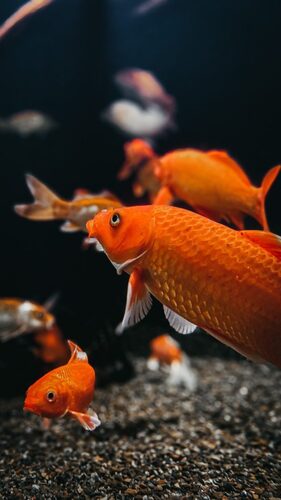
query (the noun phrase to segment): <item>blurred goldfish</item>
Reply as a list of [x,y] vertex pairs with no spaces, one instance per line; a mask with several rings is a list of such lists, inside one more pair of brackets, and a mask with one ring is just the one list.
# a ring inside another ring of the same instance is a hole
[[270,362],[281,368],[281,238],[271,233],[259,231],[237,231],[217,223],[190,211],[170,206],[151,205],[145,206],[123,208],[101,212],[91,221],[87,223],[89,236],[97,240],[120,275],[123,270],[130,274],[125,313],[120,330],[133,325],[145,317],[151,307],[152,301],[150,294],[154,295],[163,305],[165,315],[172,327],[180,333],[192,333],[198,326],[250,359]]
[[168,1],[169,0],[146,0],[143,2],[133,10],[136,15],[142,15],[146,14],[152,10],[162,5]]
[[28,219],[41,221],[48,220],[60,220],[66,219],[66,221],[61,227],[62,231],[67,232],[86,231],[86,222],[99,211],[106,208],[122,206],[121,202],[113,195],[107,191],[99,194],[93,195],[87,192],[83,196],[80,190],[72,201],[67,201],[60,198],[54,193],[43,183],[33,176],[28,174],[25,178],[30,191],[35,199],[34,203],[23,205],[16,205],[14,208],[17,214]]
[[64,339],[60,330],[56,324],[54,324],[53,327],[47,330],[41,330],[35,334],[35,341],[37,345],[33,350],[34,354],[38,357],[43,360],[43,362],[52,364],[59,365],[66,363],[69,355],[69,348],[67,343]]
[[49,372],[33,384],[27,391],[24,406],[24,410],[32,412],[39,416],[50,419],[59,418],[63,417],[67,415],[75,419],[87,430],[93,430],[101,424],[97,414],[88,410],[94,394],[95,380],[95,371],[88,362],[87,354],[80,349],[77,345],[70,341],[68,341],[69,346],[72,353],[68,363]]
[[265,176],[260,188],[253,186],[242,168],[224,151],[210,151],[206,153],[198,150],[184,149],[169,153],[155,161],[154,173],[160,181],[163,187],[154,201],[157,205],[168,203],[175,197],[186,202],[198,212],[203,215],[217,221],[224,219],[231,222],[240,229],[244,229],[244,215],[249,215],[258,221],[264,230],[269,230],[265,210],[265,198],[281,167],[277,166],[269,170]]
[[147,364],[149,369],[154,370],[158,370],[160,364],[168,365],[170,372],[168,383],[172,385],[183,385],[191,391],[195,390],[197,383],[197,378],[194,372],[191,368],[189,360],[176,341],[168,335],[161,335],[151,340],[150,345],[151,353]]
[[151,72],[136,68],[130,68],[119,71],[115,76],[114,80],[124,95],[138,99],[146,106],[156,104],[171,115],[175,112],[176,104],[174,98],[166,92],[164,88],[161,84]]
[[125,161],[117,176],[120,181],[129,178],[136,170],[136,179],[133,185],[133,192],[136,197],[142,197],[147,191],[152,202],[160,190],[161,185],[154,172],[154,162],[157,157],[149,143],[139,139],[134,139],[124,144]]
[[57,123],[51,118],[37,111],[24,111],[12,115],[9,117],[0,119],[0,132],[13,132],[18,134],[23,137],[27,137],[33,134],[44,134],[57,127]]
[[49,313],[45,307],[33,302],[22,299],[10,298],[2,298],[0,301],[0,342],[5,342],[22,334],[35,332],[43,329],[46,330],[53,326],[55,319],[53,315]]
[[18,10],[7,19],[0,27],[0,40],[13,28],[19,23],[26,18],[41,9],[47,6],[53,2],[53,0],[30,0],[30,1],[21,6]]
[[136,137],[153,138],[163,134],[165,131],[174,129],[175,125],[169,113],[156,104],[152,104],[145,108],[131,101],[123,99],[113,102],[102,115],[105,120],[117,127],[120,131],[129,136]]

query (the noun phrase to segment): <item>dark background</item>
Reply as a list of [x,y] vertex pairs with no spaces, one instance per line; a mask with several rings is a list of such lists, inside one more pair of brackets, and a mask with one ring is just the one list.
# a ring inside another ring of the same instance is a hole
[[[116,174],[123,160],[122,146],[125,139],[114,129],[100,120],[100,113],[112,100],[121,97],[112,80],[115,71],[128,67],[139,67],[153,72],[178,102],[177,131],[161,139],[157,149],[161,153],[173,148],[189,146],[205,149],[216,148],[226,149],[241,163],[255,184],[259,185],[266,171],[281,160],[281,100],[280,1],[215,0],[171,0],[144,16],[134,17],[133,8],[142,2],[134,0],[54,0],[53,4],[39,12],[14,29],[0,44],[0,113],[2,117],[27,109],[42,110],[59,122],[60,127],[45,137],[35,136],[25,139],[12,134],[0,135],[1,189],[1,295],[28,298],[42,302],[54,292],[60,292],[60,299],[56,311],[59,323],[66,336],[79,340],[84,347],[95,341],[105,324],[114,325],[121,319],[125,303],[127,276],[119,277],[103,255],[81,250],[82,234],[60,234],[57,223],[35,223],[21,219],[13,213],[12,204],[27,202],[30,198],[24,179],[24,172],[30,172],[46,183],[62,196],[70,198],[77,187],[84,187],[96,192],[105,188],[111,189],[127,203],[133,202],[129,183],[117,184]],[[268,219],[272,230],[280,234],[280,195],[281,181],[279,177],[271,190],[267,200]],[[14,358],[22,370],[27,362],[16,341],[1,349],[7,363]],[[25,2],[16,0],[0,0],[0,23]],[[155,310],[144,325],[158,324],[159,314]]]

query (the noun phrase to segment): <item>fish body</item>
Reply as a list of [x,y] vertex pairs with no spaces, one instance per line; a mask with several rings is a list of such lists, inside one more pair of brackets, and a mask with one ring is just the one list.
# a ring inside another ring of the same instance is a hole
[[95,380],[95,372],[92,366],[89,365],[87,355],[74,343],[68,341],[72,354],[68,363],[49,372],[33,384],[27,391],[24,405],[24,409],[42,417],[50,419],[59,418],[67,415],[78,420],[83,427],[87,430],[93,430],[101,423],[95,413],[91,414],[88,410],[94,394]]
[[149,143],[137,138],[124,144],[125,161],[121,169],[118,174],[118,180],[124,180],[131,176],[135,173],[135,180],[133,184],[133,192],[136,197],[141,197],[147,192],[151,201],[153,201],[160,189],[161,185],[154,173],[154,164],[156,157],[156,155]]
[[281,368],[281,237],[262,231],[236,231],[190,211],[175,207],[155,206],[132,207],[102,212],[87,225],[90,237],[96,238],[119,273],[125,270],[130,274],[125,315],[122,323],[124,328],[132,325],[144,317],[151,307],[150,293],[163,304],[165,314],[171,326],[181,333],[190,333],[198,326],[250,359],[271,362]]
[[55,319],[44,307],[36,303],[22,299],[12,298],[2,298],[0,301],[0,342],[5,342],[25,333],[29,333],[36,332],[43,329],[47,330],[53,326]]
[[21,6],[18,10],[7,19],[0,27],[0,40],[4,38],[10,31],[12,29],[23,20],[36,12],[41,9],[47,6],[53,2],[53,0],[30,0],[30,1]]
[[174,128],[174,124],[169,113],[156,104],[152,104],[144,108],[134,102],[124,99],[113,102],[102,115],[104,119],[119,129],[123,133],[128,136],[134,137],[153,138],[163,134],[166,131]]
[[69,349],[68,345],[66,341],[63,337],[61,331],[55,323],[50,329],[46,330],[41,330],[35,334],[35,340],[36,346],[33,350],[34,354],[38,357],[44,362],[50,364],[58,365],[65,364],[69,356]]
[[130,68],[119,71],[114,78],[115,82],[124,94],[135,99],[139,99],[144,105],[157,104],[168,113],[173,114],[176,108],[175,99],[167,93],[163,86],[151,72],[137,68]]
[[81,190],[71,201],[67,201],[60,198],[44,184],[32,175],[26,175],[26,181],[31,193],[34,197],[34,203],[23,205],[16,205],[15,210],[17,214],[28,219],[41,221],[52,220],[63,220],[67,221],[61,227],[62,231],[67,232],[86,231],[86,222],[95,215],[99,211],[111,207],[117,207],[122,206],[121,202],[113,195],[109,192],[93,195],[86,192],[82,196]]
[[46,134],[51,130],[57,127],[57,123],[51,118],[44,114],[37,111],[25,111],[14,114],[7,118],[0,118],[0,131],[5,132],[11,132],[16,133],[24,138],[34,134]]
[[264,208],[265,198],[267,193],[280,170],[280,166],[275,167],[267,173],[260,188],[253,186],[242,168],[226,153],[222,151],[210,151],[206,153],[198,150],[190,149],[183,149],[169,153],[155,161],[154,173],[158,178],[163,188],[157,197],[154,203],[161,203],[170,202],[174,197],[186,202],[201,214],[218,221],[224,219],[231,222],[241,230],[244,226],[243,220],[246,213],[254,218],[268,231],[268,225]]

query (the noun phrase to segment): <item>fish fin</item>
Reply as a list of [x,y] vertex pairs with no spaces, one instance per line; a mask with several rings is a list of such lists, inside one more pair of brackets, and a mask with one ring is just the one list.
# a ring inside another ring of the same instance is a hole
[[250,180],[240,165],[234,160],[229,156],[227,152],[223,151],[212,150],[207,152],[208,156],[218,161],[219,161],[228,166],[236,173],[245,184],[250,185],[251,185],[251,181]]
[[86,352],[83,351],[78,345],[73,342],[69,340],[67,340],[71,352],[71,356],[68,362],[68,364],[70,364],[77,361],[86,362],[88,362],[88,358]]
[[25,326],[22,326],[14,330],[7,330],[0,332],[0,342],[6,342],[19,336],[22,334],[26,333],[26,329]]
[[17,214],[23,217],[33,220],[52,220],[57,218],[54,214],[53,210],[54,204],[58,205],[63,204],[63,201],[55,194],[44,184],[35,177],[27,173],[26,178],[26,182],[30,191],[34,198],[34,203],[30,204],[20,205],[15,205],[14,209]]
[[49,430],[50,427],[52,422],[51,419],[44,417],[42,421],[42,426],[43,430],[47,430],[45,431]]
[[272,233],[264,231],[254,230],[247,230],[245,231],[241,231],[241,235],[249,239],[253,243],[258,245],[273,255],[279,260],[281,260],[281,237]]
[[171,364],[170,369],[170,374],[168,379],[168,383],[175,386],[182,385],[186,387],[191,392],[195,390],[197,386],[197,377],[195,373],[192,369],[190,365],[189,359],[185,355],[182,361],[175,361]]
[[214,221],[218,222],[223,218],[222,214],[220,214],[214,211],[212,211],[204,207],[194,206],[194,210],[203,216]]
[[256,208],[256,212],[253,217],[259,222],[265,231],[269,231],[269,228],[266,215],[265,206],[265,201],[267,194],[280,171],[281,164],[270,169],[265,175],[262,182],[261,186],[258,191],[257,204]]
[[227,216],[233,224],[235,226],[240,230],[243,230],[244,228],[244,214],[241,212],[232,212],[227,215]]
[[144,283],[141,270],[135,269],[131,274],[128,284],[126,306],[124,316],[122,322],[118,325],[116,329],[116,333],[121,334],[125,329],[134,325],[143,319],[148,313],[151,308],[152,304],[152,300],[151,296]]
[[152,356],[150,356],[147,361],[147,368],[152,371],[157,371],[159,369],[159,365],[160,365],[159,361],[156,357]]
[[58,292],[56,292],[53,294],[44,302],[43,307],[48,311],[49,311],[53,310],[57,303],[59,299],[60,295],[60,293]]
[[66,221],[60,226],[60,230],[63,232],[74,232],[81,231],[81,228],[77,225],[73,223],[70,221]]
[[163,305],[164,313],[171,327],[173,327],[178,333],[185,334],[189,334],[193,332],[197,327],[197,325],[195,325],[189,321],[185,319],[173,311],[169,308],[167,306]]
[[173,195],[167,186],[165,186],[161,188],[154,199],[153,204],[156,205],[168,205],[172,203],[174,199],[174,197]]
[[96,429],[101,423],[101,422],[95,412],[88,413],[84,413],[68,410],[68,413],[74,418],[79,421],[79,422],[83,427],[85,430],[92,431]]
[[120,200],[115,194],[108,190],[104,190],[98,194],[97,197],[106,198],[113,201],[120,203],[121,206],[122,204]]

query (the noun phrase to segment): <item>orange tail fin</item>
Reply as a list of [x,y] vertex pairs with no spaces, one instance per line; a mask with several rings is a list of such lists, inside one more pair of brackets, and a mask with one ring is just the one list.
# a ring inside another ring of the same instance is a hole
[[269,231],[269,228],[266,215],[265,206],[265,201],[268,191],[269,191],[281,168],[281,164],[270,169],[265,175],[262,182],[261,186],[259,190],[259,212],[256,217],[258,221],[262,226],[265,231]]
[[59,217],[58,214],[54,214],[53,206],[64,208],[67,203],[62,200],[55,194],[44,184],[32,175],[28,174],[26,176],[26,181],[29,189],[34,198],[34,203],[30,204],[22,205],[16,205],[14,208],[17,214],[28,219],[35,220],[52,220],[61,218],[65,217]]

